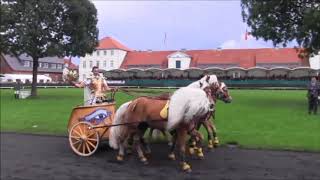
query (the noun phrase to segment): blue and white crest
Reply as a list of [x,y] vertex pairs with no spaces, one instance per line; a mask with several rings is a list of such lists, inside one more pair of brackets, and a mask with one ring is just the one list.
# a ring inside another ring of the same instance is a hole
[[105,120],[106,118],[110,117],[112,113],[111,111],[107,111],[106,109],[96,109],[95,111],[83,117],[84,121],[91,122],[89,123],[95,124],[99,124]]

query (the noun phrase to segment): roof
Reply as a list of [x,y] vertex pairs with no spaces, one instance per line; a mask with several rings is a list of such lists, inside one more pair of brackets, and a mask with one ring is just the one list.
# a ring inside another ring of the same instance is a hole
[[64,64],[68,64],[68,68],[70,69],[77,70],[78,68],[78,66],[74,64],[71,60],[71,58],[69,59],[65,58],[64,60]]
[[[297,63],[303,66],[310,66],[308,59],[301,59],[297,50],[293,48],[283,48],[279,49],[269,48],[264,48],[260,49],[237,49],[205,50],[196,50],[182,51],[191,57],[190,67],[199,67],[202,65],[206,65],[208,66],[217,64],[222,65],[231,65],[238,66],[244,68],[248,68],[255,67],[257,63],[285,64],[292,63]],[[136,66],[134,67],[150,65],[156,66],[162,68],[167,68],[168,60],[167,56],[178,51],[132,51],[127,53],[127,55],[124,61],[120,67],[126,69],[132,66]]]
[[99,44],[97,48],[95,48],[99,50],[106,49],[120,49],[126,51],[132,51],[132,50],[116,40],[110,37],[106,37],[102,39],[99,42]]
[[[19,57],[7,54],[2,54],[4,58],[4,59],[13,70],[18,71],[32,71],[33,67],[27,67],[23,66],[23,61],[25,60],[32,61],[32,59],[31,57],[24,54],[20,55]],[[41,58],[40,57],[39,62],[56,63],[63,65],[64,61],[63,58],[53,57],[47,57],[45,58]],[[62,69],[58,69],[42,68],[38,67],[38,71],[41,72],[56,72],[61,73],[62,71]]]
[[168,68],[165,65],[167,61],[167,56],[172,53],[177,52],[175,51],[131,51],[133,52],[128,52],[126,57],[124,61],[121,66],[121,68],[126,68],[131,65],[137,66],[138,65],[158,65],[162,68]]
[[256,57],[257,63],[301,63],[301,59],[302,60],[299,56],[299,49],[291,48],[264,48],[262,49],[257,49],[256,52]]

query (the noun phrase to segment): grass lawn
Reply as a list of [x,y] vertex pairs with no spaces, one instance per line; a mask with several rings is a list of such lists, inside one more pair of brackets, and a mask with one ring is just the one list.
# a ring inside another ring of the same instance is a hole
[[[218,103],[215,123],[217,127],[221,143],[236,142],[244,147],[278,149],[304,150],[313,151],[320,151],[320,115],[307,115],[307,108],[306,91],[268,90],[230,90],[234,101],[230,104]],[[0,90],[1,96],[1,131],[19,132],[66,135],[66,128],[72,108],[82,103],[82,97],[83,93],[82,89],[64,89],[39,89],[39,95],[37,99],[14,100],[13,90]],[[118,106],[132,98],[132,96],[122,93],[118,93],[116,97]],[[155,94],[160,90],[153,90]]]

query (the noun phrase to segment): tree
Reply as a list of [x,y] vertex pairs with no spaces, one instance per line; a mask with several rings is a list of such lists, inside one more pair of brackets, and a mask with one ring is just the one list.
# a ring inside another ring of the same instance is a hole
[[1,25],[0,29],[1,37],[0,47],[2,52],[7,53],[12,53],[17,55],[25,53],[33,58],[33,78],[31,95],[36,97],[37,93],[36,85],[38,70],[39,58],[50,56],[57,56],[61,57],[66,56],[85,56],[86,53],[92,53],[98,42],[98,30],[96,26],[97,22],[97,11],[94,5],[88,0],[30,0],[1,0]]
[[318,53],[320,49],[320,4],[319,0],[241,0],[242,13],[243,19],[251,29],[251,34],[257,38],[262,38],[265,40],[269,40],[273,41],[274,46],[281,44],[285,47],[289,41],[296,40],[300,47],[304,47],[309,55]]

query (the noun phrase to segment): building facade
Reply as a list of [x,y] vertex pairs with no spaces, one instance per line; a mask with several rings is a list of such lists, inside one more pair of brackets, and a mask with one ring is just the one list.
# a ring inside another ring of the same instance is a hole
[[[317,63],[319,58],[314,60],[299,57],[301,49],[287,48],[272,48],[250,49],[219,49],[197,50],[187,50],[185,49],[169,51],[154,51],[150,50],[142,51],[132,50],[109,36],[100,40],[97,50],[80,59],[79,72],[79,79],[84,80],[90,73],[93,66],[98,66],[99,68],[107,71],[119,69],[129,71],[124,75],[128,77],[130,73],[140,73],[143,77],[143,73],[134,69],[139,69],[145,72],[149,70],[156,72],[152,69],[160,69],[166,72],[172,72],[176,69],[175,73],[182,77],[186,76],[181,72],[179,75],[178,70],[183,70],[194,69],[193,72],[198,71],[195,69],[201,69],[207,72],[219,74],[222,76],[228,76],[236,78],[255,76],[263,77],[264,76],[285,76],[291,74],[307,72],[306,75],[311,73],[305,70],[312,68],[319,68]],[[174,69],[173,71],[165,69]],[[115,73],[120,73],[115,71]]]
[[[6,54],[1,54],[0,59],[1,57],[1,65],[0,72],[1,74],[20,75],[30,75],[32,74],[33,66],[33,61],[31,57],[25,54],[18,56]],[[65,62],[63,58],[55,57],[46,57],[44,58],[40,58],[39,60],[38,75],[43,75],[49,77],[51,83],[52,82],[57,82],[62,80],[62,71],[64,67]],[[27,81],[32,81],[32,79],[27,79]],[[12,81],[16,81],[16,79],[12,79]],[[40,81],[48,81],[48,79]],[[14,77],[19,77],[17,76],[11,76]]]

